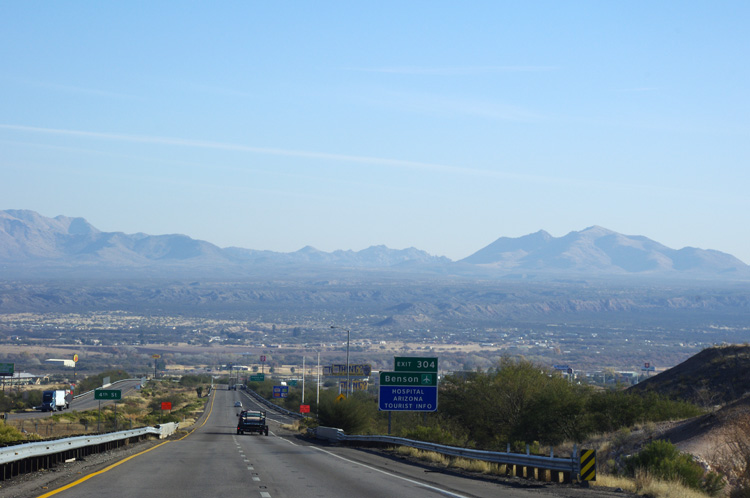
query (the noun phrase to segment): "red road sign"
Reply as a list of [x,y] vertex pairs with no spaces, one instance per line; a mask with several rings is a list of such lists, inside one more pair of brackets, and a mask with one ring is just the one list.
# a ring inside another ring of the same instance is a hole
[[300,413],[309,413],[310,411],[310,405],[306,405],[302,404],[304,405],[300,405]]
[[164,410],[171,410],[172,408],[172,403],[170,402],[162,402],[161,405],[161,409]]

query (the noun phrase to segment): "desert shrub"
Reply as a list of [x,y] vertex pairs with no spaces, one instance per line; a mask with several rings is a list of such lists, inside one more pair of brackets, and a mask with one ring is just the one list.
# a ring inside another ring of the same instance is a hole
[[750,498],[750,487],[740,486],[733,489],[729,494],[729,498]]
[[196,387],[203,384],[210,385],[212,380],[211,376],[207,374],[201,375],[185,375],[180,378],[179,384],[184,387]]
[[17,429],[4,423],[0,423],[0,443],[6,443],[13,442],[26,439],[25,435]]
[[669,441],[657,440],[648,444],[637,454],[626,459],[625,464],[626,472],[631,476],[635,477],[644,473],[654,477],[672,481],[678,481],[690,488],[701,490],[717,495],[723,488],[723,480],[716,474],[710,473],[704,477],[704,471],[700,464],[695,461],[691,455],[681,452]]
[[341,429],[348,434],[357,433],[364,430],[370,426],[370,412],[369,407],[366,402],[356,397],[350,397],[340,401],[330,398],[321,401],[319,409],[319,417],[320,425],[329,427],[333,427]]

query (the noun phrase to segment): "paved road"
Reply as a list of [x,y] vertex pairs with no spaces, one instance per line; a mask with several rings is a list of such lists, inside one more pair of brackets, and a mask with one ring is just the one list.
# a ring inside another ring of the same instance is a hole
[[286,416],[269,414],[270,435],[236,435],[236,414],[235,401],[241,400],[247,409],[257,407],[243,391],[216,390],[212,396],[209,414],[204,424],[182,439],[164,443],[118,464],[104,472],[88,476],[69,487],[51,491],[41,496],[93,498],[109,495],[127,498],[178,498],[235,496],[265,498],[287,497],[302,498],[322,497],[327,498],[407,497],[414,498],[442,496],[455,497],[489,497],[528,498],[540,495],[532,491],[514,489],[481,480],[467,479],[438,472],[427,472],[422,468],[351,448],[312,445],[279,427],[279,423],[287,420]]

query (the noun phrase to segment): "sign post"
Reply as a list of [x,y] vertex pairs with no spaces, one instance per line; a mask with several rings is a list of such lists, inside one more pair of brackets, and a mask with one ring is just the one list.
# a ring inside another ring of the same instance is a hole
[[152,357],[154,360],[154,377],[152,378],[156,379],[157,373],[157,360],[161,358],[161,355],[157,354],[153,354]]
[[96,389],[94,392],[94,399],[99,401],[99,418],[101,418],[101,400],[110,400],[115,401],[114,406],[114,416],[115,420],[114,427],[115,431],[117,428],[117,414],[116,409],[117,405],[116,401],[121,399],[121,390],[117,389],[112,390],[100,389]]
[[170,402],[161,402],[161,414],[160,419],[163,420],[163,412],[165,411],[169,411],[171,412],[172,407],[172,403]]

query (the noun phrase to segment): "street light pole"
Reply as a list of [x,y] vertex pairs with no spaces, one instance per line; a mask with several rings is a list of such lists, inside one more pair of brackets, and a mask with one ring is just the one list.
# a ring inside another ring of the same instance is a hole
[[[347,337],[346,360],[347,379],[346,390],[346,397],[348,398],[350,390],[350,369],[349,360],[350,338],[350,329],[345,329],[347,333]],[[331,326],[332,329],[342,329],[342,327],[335,326]]]

